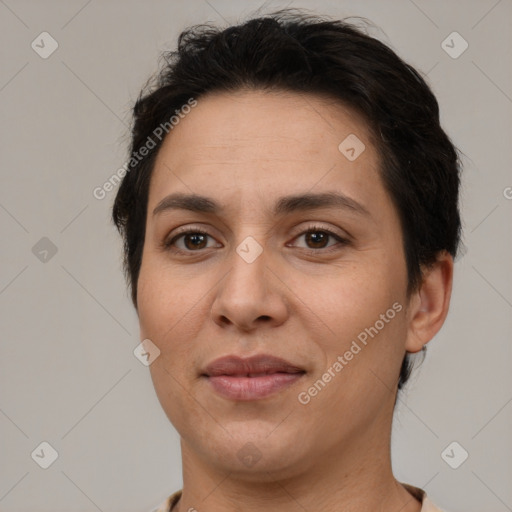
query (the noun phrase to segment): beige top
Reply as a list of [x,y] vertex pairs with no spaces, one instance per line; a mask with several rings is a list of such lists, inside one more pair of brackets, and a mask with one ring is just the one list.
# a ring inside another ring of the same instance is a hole
[[[428,498],[424,491],[416,487],[411,486],[407,484],[402,484],[412,495],[421,501],[422,505],[421,512],[444,512],[443,510],[435,506]],[[179,500],[181,496],[182,491],[180,490],[170,496],[157,508],[151,512],[171,512]]]

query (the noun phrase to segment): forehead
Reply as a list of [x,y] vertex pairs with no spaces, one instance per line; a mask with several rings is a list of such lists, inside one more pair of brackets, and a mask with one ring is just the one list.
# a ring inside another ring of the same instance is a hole
[[[318,192],[337,190],[347,195],[356,196],[363,202],[378,199],[375,194],[383,192],[378,170],[378,155],[370,140],[370,130],[364,120],[355,111],[330,98],[289,92],[244,91],[211,94],[198,98],[196,107],[182,117],[165,139],[156,160],[150,187],[150,208],[166,195],[175,190],[206,195],[231,193],[240,201],[251,201],[256,194],[260,200],[279,195],[285,190],[289,193],[302,193],[308,190]],[[355,149],[350,153],[343,153],[347,150]],[[355,151],[357,158],[351,159]]]
[[[198,158],[207,150],[209,156],[216,152],[220,154],[227,149],[232,160],[242,157],[245,161],[251,149],[255,150],[254,156],[260,158],[284,151],[283,144],[300,142],[301,153],[317,154],[328,149],[336,149],[345,137],[352,133],[369,144],[369,131],[367,125],[360,115],[350,108],[331,98],[308,94],[279,91],[242,90],[234,92],[221,92],[211,93],[198,99],[198,104],[188,115],[184,115],[164,142],[163,146],[180,146],[179,156],[191,159]],[[264,152],[257,151],[260,147]]]

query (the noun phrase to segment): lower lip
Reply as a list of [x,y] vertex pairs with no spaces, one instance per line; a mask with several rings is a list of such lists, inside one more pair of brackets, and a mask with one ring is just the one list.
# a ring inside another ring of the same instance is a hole
[[207,376],[207,378],[217,393],[226,398],[234,400],[243,400],[247,401],[261,399],[285,389],[300,379],[305,373],[277,373],[254,377],[226,376],[228,375],[214,376]]

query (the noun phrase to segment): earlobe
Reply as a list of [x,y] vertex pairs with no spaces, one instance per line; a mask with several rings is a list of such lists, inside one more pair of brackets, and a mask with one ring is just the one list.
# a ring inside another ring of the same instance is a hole
[[437,261],[424,270],[421,287],[410,300],[410,314],[407,338],[405,348],[407,352],[415,353],[420,351],[435,335],[441,328],[446,318],[448,312],[452,288],[453,276],[453,258],[447,251],[442,251],[438,256]]

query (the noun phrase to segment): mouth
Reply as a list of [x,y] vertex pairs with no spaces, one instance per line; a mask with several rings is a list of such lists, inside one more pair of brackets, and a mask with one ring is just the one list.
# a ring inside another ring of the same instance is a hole
[[283,359],[263,354],[244,359],[237,356],[229,356],[220,358],[214,361],[207,366],[201,376],[207,380],[217,394],[227,399],[245,401],[262,399],[284,390],[302,378],[306,371],[302,368],[295,365]]

